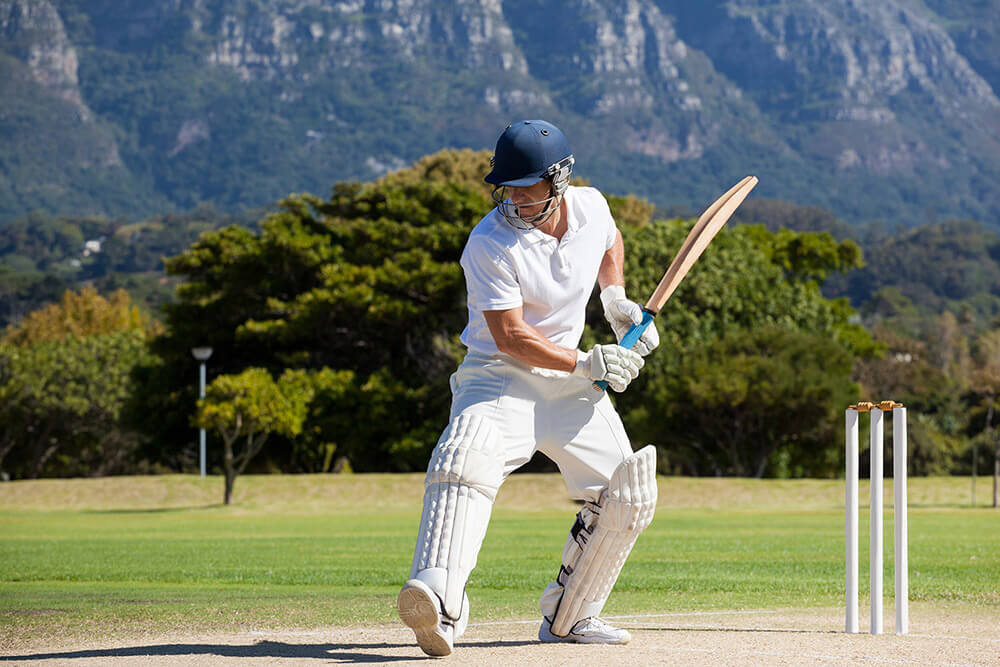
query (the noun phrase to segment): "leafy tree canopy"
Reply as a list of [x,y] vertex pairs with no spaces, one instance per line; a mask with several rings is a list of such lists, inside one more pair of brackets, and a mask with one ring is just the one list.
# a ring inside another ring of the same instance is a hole
[[155,328],[151,318],[138,307],[132,304],[129,293],[124,290],[117,290],[108,298],[104,298],[93,288],[85,287],[78,292],[66,291],[59,302],[29,313],[19,324],[8,326],[2,341],[16,345],[28,345],[41,342],[59,341],[71,335],[78,338],[129,331],[137,332],[142,335]]
[[[224,443],[224,464],[225,480],[224,503],[230,505],[236,477],[244,471],[249,463],[262,449],[269,435],[275,434],[293,438],[301,432],[307,406],[312,397],[310,381],[303,371],[287,370],[276,383],[266,369],[250,368],[237,375],[223,375],[216,378],[206,389],[206,397],[198,402],[198,411],[193,421],[197,427],[218,431]],[[245,440],[243,447],[234,452],[234,444],[241,438]]]
[[[209,364],[214,373],[234,374],[255,366],[276,374],[286,367],[308,370],[313,394],[302,434],[292,441],[278,437],[268,455],[310,471],[326,467],[334,451],[360,470],[420,470],[447,417],[449,398],[448,378],[464,352],[456,338],[466,322],[464,279],[458,261],[471,227],[493,206],[483,179],[489,156],[468,151],[452,151],[427,157],[412,167],[372,183],[337,183],[327,201],[308,194],[292,195],[260,223],[260,233],[234,226],[207,232],[184,253],[165,262],[169,273],[184,279],[177,301],[165,307],[167,331],[153,343],[161,361],[143,371],[144,382],[157,389],[139,400],[137,414],[162,414],[150,435],[156,440],[191,441],[188,420],[196,371],[190,348],[211,344],[217,351]],[[665,344],[647,364],[646,386],[617,399],[628,421],[645,437],[657,443],[665,425],[647,416],[659,413],[666,379],[676,374],[683,354],[732,331],[769,326],[832,338],[846,353],[872,353],[874,346],[864,330],[848,321],[852,312],[844,301],[831,302],[820,295],[818,283],[829,271],[841,271],[861,261],[855,246],[836,242],[829,234],[776,234],[748,226],[720,235],[659,318]],[[650,293],[690,229],[691,221],[651,221],[652,207],[631,197],[609,198],[625,238],[629,293],[641,300]],[[588,341],[608,340],[609,333],[594,298],[589,315]]]
[[130,380],[130,372],[136,365],[149,364],[151,360],[142,330],[135,329],[80,337],[70,335],[31,344],[0,343],[0,465],[15,476],[107,474],[118,470],[139,446],[134,434],[120,428],[119,419],[127,398],[138,393]]
[[975,321],[980,328],[985,328],[1000,311],[1000,237],[973,221],[951,221],[944,223],[924,226],[870,240],[864,245],[868,263],[862,269],[830,280],[829,293],[848,296],[854,304],[867,304],[868,312],[885,316],[892,313],[875,309],[883,289],[895,289],[915,306],[921,314],[935,316],[945,309],[952,311],[960,320]]
[[825,336],[777,327],[735,330],[683,356],[677,372],[663,379],[658,396],[658,406],[666,409],[660,416],[670,426],[659,431],[658,438],[667,451],[668,461],[697,474],[731,474],[758,477],[768,474],[784,476],[836,475],[844,462],[839,447],[835,447],[843,407],[855,399],[858,389],[851,380],[853,357],[846,349]]

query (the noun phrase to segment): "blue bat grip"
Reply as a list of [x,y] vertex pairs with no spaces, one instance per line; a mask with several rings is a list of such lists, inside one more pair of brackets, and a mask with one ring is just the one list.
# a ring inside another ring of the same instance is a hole
[[[642,321],[638,324],[633,324],[619,343],[619,345],[628,349],[632,349],[646,329],[653,321],[655,314],[645,309],[644,308]],[[594,383],[594,387],[599,390],[606,390],[608,386],[608,381],[601,380]]]

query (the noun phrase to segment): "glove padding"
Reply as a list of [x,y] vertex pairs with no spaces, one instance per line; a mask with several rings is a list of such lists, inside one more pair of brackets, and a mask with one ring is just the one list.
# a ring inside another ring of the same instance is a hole
[[[604,311],[604,315],[614,331],[617,340],[621,341],[633,324],[641,324],[643,317],[642,307],[637,303],[627,299],[624,287],[619,285],[610,285],[601,290],[600,297]],[[644,357],[659,345],[659,337],[654,323],[650,324],[644,331],[639,339],[632,349]]]
[[640,355],[617,344],[595,345],[588,353],[578,352],[577,366],[573,374],[589,378],[595,382],[603,380],[608,382],[611,389],[619,393],[625,391],[629,383],[638,375],[639,371],[644,365],[644,361]]

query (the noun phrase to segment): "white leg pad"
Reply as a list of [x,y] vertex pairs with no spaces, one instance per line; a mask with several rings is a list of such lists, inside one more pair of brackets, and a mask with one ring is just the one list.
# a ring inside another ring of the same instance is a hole
[[576,623],[585,618],[599,615],[638,536],[651,523],[657,500],[657,490],[655,472],[655,447],[649,445],[622,462],[615,471],[598,504],[588,503],[579,514],[563,552],[562,566],[557,581],[547,588],[541,600],[542,614],[552,619],[551,632],[558,636],[567,636]]
[[485,535],[495,497],[503,478],[504,457],[495,428],[487,418],[471,415],[460,415],[451,422],[441,437],[432,455],[427,472],[421,522],[410,577],[424,582],[440,597],[444,614],[455,622],[462,617],[465,586],[471,572],[475,567],[481,545]]

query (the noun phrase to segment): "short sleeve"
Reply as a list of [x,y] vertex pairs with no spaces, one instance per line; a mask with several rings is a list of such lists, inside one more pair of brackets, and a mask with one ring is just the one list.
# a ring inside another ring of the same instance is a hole
[[466,281],[470,307],[480,311],[507,310],[523,305],[522,295],[516,272],[509,259],[501,249],[483,237],[474,236],[469,239],[461,259]]
[[607,235],[605,247],[605,251],[610,250],[615,244],[617,237],[617,227],[609,206],[603,195],[599,195],[601,198],[604,205],[604,208],[607,213]]

